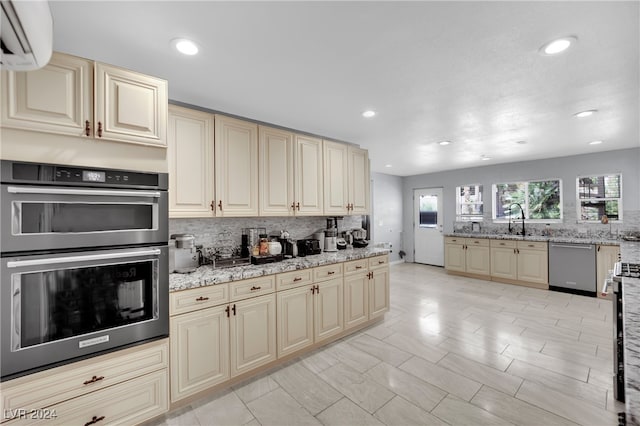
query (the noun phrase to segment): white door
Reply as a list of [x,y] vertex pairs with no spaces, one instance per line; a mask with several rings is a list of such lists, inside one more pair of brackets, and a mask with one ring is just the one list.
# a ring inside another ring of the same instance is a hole
[[444,245],[442,208],[443,188],[430,188],[426,189],[414,189],[414,262],[439,266],[444,266]]

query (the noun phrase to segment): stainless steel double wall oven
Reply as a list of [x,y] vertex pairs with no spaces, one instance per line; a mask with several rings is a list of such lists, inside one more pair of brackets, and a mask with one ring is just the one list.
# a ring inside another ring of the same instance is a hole
[[168,174],[19,162],[3,160],[0,167],[1,187],[0,213],[1,249],[0,278],[0,305],[1,381],[40,370],[168,335]]

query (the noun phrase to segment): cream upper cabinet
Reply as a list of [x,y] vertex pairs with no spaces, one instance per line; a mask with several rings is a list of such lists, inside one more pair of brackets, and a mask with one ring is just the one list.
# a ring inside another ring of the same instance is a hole
[[296,215],[303,216],[315,216],[323,214],[323,157],[322,140],[317,138],[296,134],[294,134],[295,148],[295,176],[294,187]]
[[276,342],[276,294],[269,294],[233,303],[231,306],[230,339],[231,376],[233,377],[275,360],[277,355]]
[[295,214],[294,185],[294,155],[293,134],[289,132],[259,125],[259,171],[260,175],[259,184],[259,216],[286,216]]
[[354,147],[349,147],[348,152],[348,178],[349,184],[348,186],[349,214],[368,214],[370,207],[370,176],[368,151],[366,150]]
[[26,72],[3,72],[3,99],[2,126],[12,128],[138,144],[166,148],[168,94],[167,81],[135,72],[73,56],[55,52],[49,64],[39,70]]
[[169,170],[169,217],[174,218],[199,217],[210,217],[214,215],[214,122],[213,115],[173,105],[169,105],[168,134],[168,147],[167,154]]
[[227,304],[172,317],[170,321],[171,345],[171,401],[176,401],[229,379],[230,375],[229,362],[229,318],[227,314]]
[[258,216],[258,128],[257,124],[244,121],[221,115],[215,115],[215,157],[216,215],[233,217],[246,216]]
[[168,90],[166,81],[131,71],[100,63],[96,63],[95,72],[95,106],[94,133],[98,138],[165,147],[166,145]]
[[349,213],[348,161],[348,147],[346,144],[323,140],[323,147],[324,179],[324,215],[345,215]]
[[598,297],[603,298],[611,299],[611,295],[610,291],[606,296],[602,296],[601,290],[605,280],[609,276],[608,271],[613,269],[615,263],[619,260],[620,252],[620,246],[598,245],[597,250],[596,262],[597,266],[596,271],[597,276],[596,287]]
[[5,127],[76,136],[93,136],[93,61],[60,53],[54,52],[48,65],[38,70],[26,72],[2,71],[2,126]]

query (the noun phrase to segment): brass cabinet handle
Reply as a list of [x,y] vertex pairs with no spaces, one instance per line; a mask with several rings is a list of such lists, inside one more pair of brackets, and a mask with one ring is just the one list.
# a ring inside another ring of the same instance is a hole
[[222,204],[222,200],[220,200],[218,204],[218,206],[221,212],[223,209]]
[[503,243],[499,243],[499,245],[503,245],[504,247],[505,243],[501,242]]
[[311,291],[313,295],[315,292],[315,285],[311,287]]
[[517,253],[515,247],[513,250],[514,254]]
[[364,267],[362,266],[359,265],[355,266],[356,271],[357,269],[361,269]]
[[230,315],[230,308],[228,305],[225,310],[225,311],[227,315],[228,318]]
[[234,304],[232,308],[233,315],[235,316],[236,314],[236,304]]
[[215,211],[216,206],[215,205],[215,200],[212,200],[212,201],[210,205],[212,211]]
[[296,211],[295,210],[295,204],[293,201],[291,205],[292,210]]
[[328,271],[328,275],[332,275],[335,274],[335,271]]
[[293,280],[293,282],[297,282],[302,280],[302,278],[300,277],[295,277]]
[[98,126],[97,133],[98,137],[102,138],[102,131],[103,131],[102,127],[102,123],[100,122],[98,122]]
[[210,300],[209,299],[209,297],[205,297],[201,296],[195,299],[195,300],[199,302],[202,301]]
[[528,247],[536,247],[532,244],[529,244]]
[[384,264],[385,262],[381,260],[380,261],[379,259],[378,264]]
[[105,419],[105,416],[99,416],[101,417],[93,416],[91,421],[87,422],[84,426],[89,426],[96,423],[101,421]]
[[104,376],[99,376],[99,377],[94,375],[91,379],[83,382],[84,385],[86,385],[97,382],[104,379]]
[[91,121],[87,120],[85,122],[85,134],[86,136],[90,136],[91,134],[90,122]]
[[297,202],[296,204],[296,208],[299,212],[300,210],[300,202]]
[[250,290],[252,291],[256,290],[260,290],[261,288],[261,286],[252,286]]

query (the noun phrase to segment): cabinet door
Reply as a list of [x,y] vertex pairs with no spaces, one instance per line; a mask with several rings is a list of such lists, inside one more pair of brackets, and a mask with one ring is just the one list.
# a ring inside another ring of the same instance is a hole
[[293,158],[293,134],[282,130],[259,126],[259,170],[260,174],[259,185],[259,216],[286,216],[295,214],[293,192],[294,175]]
[[487,246],[479,246],[467,245],[467,249],[465,250],[466,262],[466,272],[481,275],[490,275],[490,248]]
[[615,262],[619,261],[620,250],[619,246],[613,246],[599,245],[597,248],[597,291],[598,297],[603,298],[611,299],[611,293],[609,292],[606,296],[602,296],[600,289],[601,290],[605,280],[608,276],[608,271],[613,269]]
[[231,307],[233,313],[231,317],[230,334],[231,376],[233,377],[265,364],[276,359],[276,301],[275,294],[271,294],[233,303]]
[[277,295],[277,332],[278,358],[313,344],[314,338],[313,313],[314,306],[313,305],[314,300],[311,285],[278,292]]
[[370,197],[370,177],[368,151],[363,149],[353,147],[349,147],[348,159],[349,181],[349,201],[351,205],[350,214],[356,214],[363,215],[369,213]]
[[500,278],[516,280],[518,278],[517,271],[517,256],[514,248],[508,247],[504,248],[500,247],[491,247],[490,252],[490,261],[491,265],[490,272],[491,276]]
[[258,128],[256,124],[239,120],[224,116],[215,115],[215,170],[217,215],[224,216],[258,216]]
[[464,244],[452,243],[446,243],[445,246],[445,269],[452,271],[465,272],[466,270],[466,256],[464,248]]
[[227,380],[230,376],[229,369],[229,319],[226,312],[227,305],[223,305],[173,317],[170,321],[171,361],[171,398],[173,402]]
[[547,250],[542,250],[520,249],[519,247],[517,258],[517,270],[518,280],[543,284],[548,284],[548,254]]
[[[2,126],[7,127],[76,136],[91,136],[93,129],[93,62],[85,59],[54,52],[48,65],[38,70],[26,72],[2,71]],[[89,135],[84,132],[88,123],[90,130]]]
[[345,215],[349,213],[348,206],[349,202],[348,179],[348,148],[345,144],[333,142],[325,140],[323,142],[324,186],[324,215]]
[[295,145],[295,170],[294,195],[296,206],[296,215],[308,216],[323,215],[323,163],[322,140],[308,136],[294,135]]
[[344,291],[343,279],[341,277],[317,284],[317,289],[314,300],[314,339],[316,343],[343,331],[344,327],[344,323],[343,319],[344,309],[343,303]]
[[373,319],[382,315],[389,310],[390,305],[389,290],[389,267],[383,267],[371,271],[372,273],[372,277],[369,281],[369,319]]
[[104,139],[162,147],[166,147],[166,141],[168,106],[168,86],[165,80],[149,76],[101,63],[95,63],[95,115],[94,136]]
[[357,274],[345,277],[344,282],[344,319],[345,329],[351,328],[368,320],[369,300],[368,291],[369,281],[365,270]]
[[168,149],[167,153],[169,172],[169,216],[173,218],[186,217],[211,217],[215,213],[211,205],[214,199],[214,137],[213,132],[214,126],[213,115],[172,105],[169,108],[169,116]]

